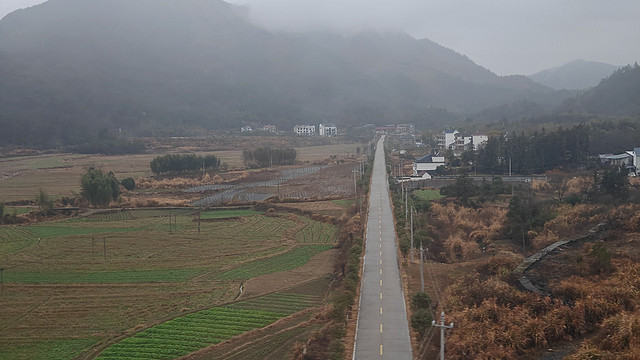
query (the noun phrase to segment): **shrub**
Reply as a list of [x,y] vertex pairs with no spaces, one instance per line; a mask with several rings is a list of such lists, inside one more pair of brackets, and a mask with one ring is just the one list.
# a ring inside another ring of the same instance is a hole
[[135,181],[133,178],[129,177],[130,178],[126,178],[121,181],[121,184],[126,190],[130,191],[135,189],[136,185]]
[[411,303],[411,308],[415,310],[424,309],[428,309],[431,303],[431,300],[429,296],[424,292],[417,292],[412,296]]
[[433,318],[430,311],[425,309],[420,309],[412,314],[410,321],[412,327],[421,337],[425,333],[427,329],[431,326]]
[[53,199],[48,196],[41,188],[38,195],[36,195],[36,202],[38,205],[41,211],[46,215],[48,215],[52,213],[54,205],[54,203]]

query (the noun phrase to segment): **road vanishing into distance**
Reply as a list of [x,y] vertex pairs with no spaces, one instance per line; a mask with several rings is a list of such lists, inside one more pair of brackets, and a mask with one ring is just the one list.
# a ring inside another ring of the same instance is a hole
[[399,263],[397,253],[394,224],[389,195],[383,144],[384,136],[378,142],[374,160],[370,193],[363,273],[360,296],[360,301],[353,355],[353,359],[412,359],[412,354],[405,302],[402,288]]

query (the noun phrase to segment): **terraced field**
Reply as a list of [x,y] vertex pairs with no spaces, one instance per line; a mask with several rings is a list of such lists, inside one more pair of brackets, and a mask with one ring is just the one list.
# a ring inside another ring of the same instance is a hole
[[297,232],[296,235],[297,240],[302,243],[316,243],[333,244],[336,240],[337,229],[334,225],[321,222],[306,218],[302,219],[307,223],[302,230]]
[[[103,354],[104,358],[124,358],[128,346],[142,349],[137,356],[152,358],[169,358],[214,344],[244,332],[263,327],[294,312],[321,303],[322,295],[279,293],[232,304],[241,282],[255,276],[293,269],[305,264],[315,255],[332,247],[332,227],[302,217],[268,216],[251,210],[213,211],[206,215],[220,220],[201,223],[199,232],[196,212],[190,209],[168,210],[129,210],[95,214],[89,217],[24,226],[0,226],[0,264],[3,268],[3,293],[0,300],[0,358],[17,359],[71,359],[118,335],[136,328],[145,328],[161,319],[175,317],[171,322],[160,324],[112,347]],[[171,349],[152,350],[160,342],[172,345]],[[209,309],[181,316],[196,309]],[[220,307],[211,307],[217,304],[229,304]],[[170,334],[170,340],[161,336]],[[170,228],[169,215],[173,220]]]
[[279,319],[310,307],[314,307],[319,305],[323,302],[319,296],[290,293],[276,293],[261,297],[225,306],[210,309],[186,315],[152,327],[119,342],[105,349],[98,358],[115,360],[126,359],[171,359],[186,355],[195,351],[226,340],[249,331],[265,327]]
[[334,245],[309,245],[296,248],[292,250],[279,255],[257,260],[243,264],[238,267],[222,273],[215,277],[219,280],[243,280],[262,275],[294,269],[303,265],[309,261],[312,257],[320,252],[331,249]]

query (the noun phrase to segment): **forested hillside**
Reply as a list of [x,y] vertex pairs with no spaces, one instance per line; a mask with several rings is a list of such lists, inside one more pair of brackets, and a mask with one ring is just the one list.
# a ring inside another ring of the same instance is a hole
[[626,66],[617,70],[610,76],[602,80],[599,85],[594,88],[589,90],[573,99],[569,99],[562,105],[561,110],[572,112],[578,112],[598,114],[604,114],[620,116],[640,116],[640,67],[637,63],[632,66]]
[[287,129],[298,123],[332,122],[342,127],[370,123],[391,123],[410,122],[421,128],[445,124],[450,117],[524,99],[547,104],[557,104],[562,100],[557,93],[522,76],[500,77],[474,63],[466,57],[426,39],[421,41],[400,33],[364,32],[344,35],[320,31],[295,34],[270,32],[251,23],[242,8],[217,0],[93,0],[50,0],[43,4],[9,14],[0,21],[0,81],[3,85],[0,91],[0,141],[10,144],[34,146],[51,146],[97,140],[100,130],[104,136],[189,135],[200,129],[227,129],[250,123],[271,124]]

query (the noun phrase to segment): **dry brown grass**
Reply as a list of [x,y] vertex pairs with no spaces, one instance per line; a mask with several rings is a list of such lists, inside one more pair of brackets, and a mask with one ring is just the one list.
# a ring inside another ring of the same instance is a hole
[[581,204],[573,206],[566,204],[558,206],[552,210],[558,214],[557,217],[547,222],[541,231],[537,234],[533,240],[533,246],[537,249],[541,249],[561,239],[575,237],[594,225],[605,220],[601,207],[589,204]]
[[585,278],[575,276],[554,285],[554,294],[557,300],[521,291],[508,283],[495,277],[482,280],[476,275],[460,280],[448,289],[445,304],[448,320],[458,324],[447,340],[448,357],[452,359],[507,359],[521,357],[549,346],[555,342],[579,338],[601,327],[602,331],[596,338],[583,346],[574,359],[590,358],[583,355],[596,352],[608,355],[604,358],[617,358],[635,359],[640,349],[640,264],[623,261],[618,267],[619,271],[608,278],[595,277]]
[[488,207],[476,209],[461,206],[451,203],[442,204],[434,203],[427,214],[428,230],[433,236],[433,246],[430,245],[441,259],[445,261],[458,261],[467,260],[476,256],[485,248],[490,246],[492,240],[499,238],[503,231],[503,224],[506,213],[506,209]]
[[587,176],[583,176],[581,177],[576,177],[572,178],[567,181],[567,186],[566,193],[574,193],[578,194],[583,193],[592,188],[594,181],[593,177]]

